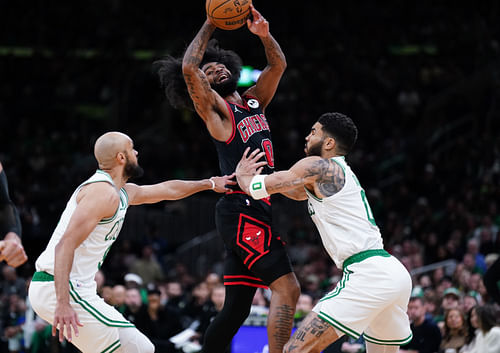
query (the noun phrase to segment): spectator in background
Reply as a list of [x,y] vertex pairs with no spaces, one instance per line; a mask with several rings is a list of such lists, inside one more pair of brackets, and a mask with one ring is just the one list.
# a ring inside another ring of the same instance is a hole
[[475,291],[470,291],[464,296],[463,301],[463,311],[466,313],[470,313],[472,309],[476,306],[480,304],[480,295]]
[[201,318],[200,323],[196,330],[198,337],[198,343],[204,342],[204,336],[206,331],[208,327],[211,322],[215,317],[222,309],[224,305],[226,290],[225,292],[225,287],[222,283],[213,288],[210,297],[210,301],[205,305],[204,312]]
[[303,320],[307,315],[307,314],[311,312],[314,305],[313,304],[313,297],[310,295],[306,293],[301,293],[297,302],[296,309],[294,317],[295,323],[297,323]]
[[441,329],[444,324],[444,318],[448,310],[458,308],[460,305],[461,294],[459,290],[454,287],[449,287],[443,291],[443,293],[440,310],[441,310],[441,313],[435,317],[435,321],[439,324]]
[[189,320],[188,325],[194,321],[199,320],[203,312],[203,308],[205,304],[206,304],[210,297],[210,292],[207,284],[204,280],[195,285],[192,290],[191,295],[185,307],[182,311],[182,315]]
[[167,302],[166,300],[165,306],[172,310],[173,312],[177,312],[180,316],[180,314],[186,306],[186,300],[185,296],[184,291],[180,282],[175,280],[169,280],[165,285],[165,291]]
[[123,314],[126,308],[125,300],[126,296],[126,287],[123,285],[118,284],[118,285],[113,286],[112,291],[112,304],[119,312]]
[[400,353],[434,353],[438,352],[441,342],[441,334],[440,330],[436,324],[432,319],[426,317],[425,300],[422,296],[411,296],[408,306],[408,315],[410,319],[413,336],[412,340],[406,345],[400,346]]
[[4,323],[3,335],[7,340],[7,351],[10,353],[18,353],[23,349],[23,345],[22,341],[23,337],[23,326],[25,319],[26,306],[23,298],[16,293],[12,293],[7,298],[7,304],[2,313],[1,321]]
[[480,240],[476,238],[472,238],[467,241],[467,249],[466,253],[471,255],[474,258],[475,262],[475,272],[480,272],[478,273],[484,274],[486,270],[486,266],[485,257],[484,255],[480,253],[479,248],[480,250]]
[[126,289],[125,303],[126,307],[123,313],[123,315],[126,319],[135,324],[137,319],[140,314],[140,312],[145,310],[141,295],[139,288],[135,287],[131,287]]
[[443,337],[441,342],[440,349],[439,353],[445,353],[447,349],[455,349],[457,353],[466,344],[468,335],[468,330],[463,312],[458,308],[454,308],[446,311],[444,319]]
[[10,266],[6,266],[4,265],[2,269],[3,280],[0,284],[0,298],[2,303],[5,303],[10,295],[11,294],[17,294],[21,298],[25,298],[27,293],[26,290],[26,281],[18,276],[15,268]]
[[473,306],[470,310],[465,313],[467,313],[466,318],[466,322],[468,330],[468,336],[467,334],[466,344],[460,349],[459,353],[469,353],[473,350],[475,346],[478,327],[477,311],[476,313],[477,306]]
[[165,308],[161,306],[160,297],[161,292],[156,288],[153,287],[147,291],[147,301],[146,310],[140,310],[136,318],[135,326],[142,332],[152,341],[155,346],[156,352],[169,353],[175,352],[175,347],[168,339],[183,330],[180,318],[177,312],[172,311],[169,307]]
[[498,325],[498,309],[491,305],[486,305],[482,306],[475,307],[475,314],[477,321],[476,341],[473,347],[468,353],[496,353],[500,352],[500,328]]
[[164,278],[164,274],[161,266],[155,256],[153,247],[148,244],[142,247],[142,256],[133,262],[130,268],[131,272],[132,272],[140,276],[145,286],[151,283],[157,286]]

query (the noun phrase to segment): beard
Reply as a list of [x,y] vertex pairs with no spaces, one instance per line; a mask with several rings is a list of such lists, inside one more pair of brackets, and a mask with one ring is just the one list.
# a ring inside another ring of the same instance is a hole
[[239,79],[240,78],[235,75],[231,75],[228,79],[221,83],[214,83],[211,85],[212,89],[213,89],[223,98],[231,94],[236,91],[237,85]]
[[311,147],[306,147],[306,155],[309,156],[321,156],[321,153],[323,141],[322,139],[320,142],[319,140],[316,144],[309,146]]
[[126,163],[123,171],[123,175],[126,180],[137,178],[143,176],[144,172],[143,168],[137,163],[132,163],[129,159],[127,154],[126,157]]

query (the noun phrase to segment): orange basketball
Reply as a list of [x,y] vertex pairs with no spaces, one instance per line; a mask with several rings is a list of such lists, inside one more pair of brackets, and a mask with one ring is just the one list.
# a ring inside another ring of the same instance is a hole
[[219,28],[226,30],[233,30],[241,27],[246,24],[246,21],[250,13],[251,0],[206,0],[206,12],[212,22]]

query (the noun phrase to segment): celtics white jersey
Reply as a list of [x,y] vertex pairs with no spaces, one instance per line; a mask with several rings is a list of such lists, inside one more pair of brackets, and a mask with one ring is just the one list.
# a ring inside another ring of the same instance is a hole
[[353,255],[366,250],[377,249],[383,249],[382,237],[374,219],[364,191],[355,175],[345,161],[344,157],[333,157],[332,161],[342,167],[345,175],[345,183],[342,189],[332,196],[320,199],[307,190],[309,214],[316,225],[321,237],[324,247],[335,263],[341,269],[345,259]]
[[[95,228],[75,251],[73,262],[70,274],[70,280],[80,286],[91,286],[95,285],[94,276],[100,267],[110,248],[116,239],[122,226],[128,206],[128,196],[124,188],[119,189],[120,199],[120,203],[114,215],[110,218],[101,220]],[[72,195],[66,206],[46,248],[39,257],[36,262],[36,270],[54,274],[55,248],[66,230],[77,205],[77,195],[83,186],[91,183],[100,182],[107,182],[114,186],[113,181],[108,173],[97,169],[95,174],[79,186]]]

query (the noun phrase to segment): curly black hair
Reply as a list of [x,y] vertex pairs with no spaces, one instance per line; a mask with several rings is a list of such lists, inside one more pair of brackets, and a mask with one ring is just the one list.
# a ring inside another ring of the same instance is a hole
[[356,126],[350,117],[340,113],[335,112],[331,113],[325,113],[319,117],[318,121],[322,126],[323,131],[324,131],[336,140],[338,145],[338,151],[343,155],[347,155],[354,145],[357,139],[358,131]]
[[[153,62],[153,69],[159,76],[161,87],[165,90],[165,94],[169,102],[174,108],[179,109],[185,108],[194,111],[193,103],[189,95],[185,81],[182,72],[182,57],[176,58],[170,55],[166,55],[163,59]],[[212,39],[207,43],[207,48],[201,63],[200,67],[209,62],[216,62],[224,64],[231,73],[233,75],[239,78],[242,66],[242,59],[233,51],[220,48],[216,39]]]

